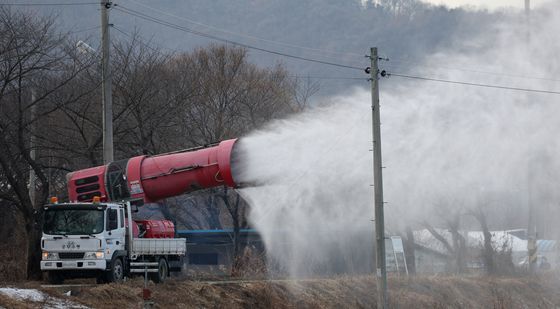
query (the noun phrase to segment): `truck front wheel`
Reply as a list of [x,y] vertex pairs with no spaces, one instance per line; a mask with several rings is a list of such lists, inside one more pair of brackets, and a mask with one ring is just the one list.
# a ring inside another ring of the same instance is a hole
[[162,283],[167,279],[169,271],[169,268],[167,262],[165,258],[160,258],[158,264],[158,272],[153,274],[151,279],[156,283]]
[[116,258],[111,264],[110,270],[107,273],[107,281],[110,282],[120,282],[123,280],[124,276],[124,269],[122,261],[120,258]]

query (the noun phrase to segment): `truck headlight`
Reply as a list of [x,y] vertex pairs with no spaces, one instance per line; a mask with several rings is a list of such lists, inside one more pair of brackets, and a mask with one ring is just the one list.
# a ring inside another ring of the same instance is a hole
[[58,253],[54,252],[50,252],[44,251],[42,253],[42,260],[58,260],[59,258]]
[[104,253],[102,252],[86,252],[84,255],[84,259],[103,259],[104,257]]

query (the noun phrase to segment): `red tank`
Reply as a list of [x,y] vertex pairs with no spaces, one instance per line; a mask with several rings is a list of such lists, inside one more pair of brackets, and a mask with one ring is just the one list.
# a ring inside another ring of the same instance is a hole
[[138,225],[140,230],[139,237],[146,238],[175,238],[175,231],[173,222],[168,220],[134,220]]
[[[134,221],[132,221],[132,226],[133,236],[134,238],[138,238],[139,236],[139,228],[138,224]],[[125,225],[128,229],[128,219],[125,219]]]
[[193,149],[153,156],[139,156],[128,159],[117,161],[101,166],[80,170],[67,174],[67,178],[69,198],[70,202],[91,202],[94,196],[99,196],[103,202],[111,201],[140,200],[147,202],[155,202],[165,198],[179,195],[201,189],[226,185],[232,187],[236,187],[231,170],[231,156],[236,139],[223,141],[216,145],[210,147]]

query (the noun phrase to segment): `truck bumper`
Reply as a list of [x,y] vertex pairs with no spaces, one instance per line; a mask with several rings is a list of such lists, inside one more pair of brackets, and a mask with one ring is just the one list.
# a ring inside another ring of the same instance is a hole
[[107,265],[106,260],[64,260],[42,261],[40,263],[41,271],[62,270],[95,270],[93,269],[101,270],[105,270]]

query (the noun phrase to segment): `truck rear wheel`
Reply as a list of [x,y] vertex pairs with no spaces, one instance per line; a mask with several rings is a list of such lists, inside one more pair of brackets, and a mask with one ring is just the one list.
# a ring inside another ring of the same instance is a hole
[[162,283],[167,279],[169,271],[169,268],[167,262],[165,258],[160,258],[158,262],[158,271],[157,273],[153,273],[151,279],[156,283]]
[[120,258],[116,258],[111,264],[110,270],[107,272],[106,276],[106,280],[109,282],[121,282],[124,278],[124,269],[122,261]]

